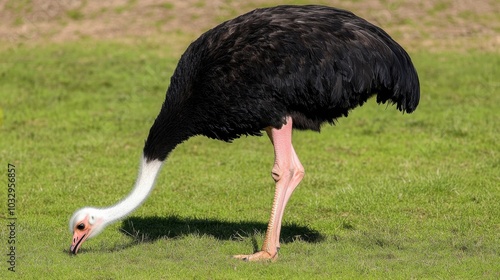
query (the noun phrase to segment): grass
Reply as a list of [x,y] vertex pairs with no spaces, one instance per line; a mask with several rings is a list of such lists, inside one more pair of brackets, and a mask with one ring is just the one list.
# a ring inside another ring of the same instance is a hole
[[[422,86],[421,105],[413,115],[403,115],[391,107],[377,106],[374,100],[355,110],[334,127],[324,126],[322,133],[298,132],[294,133],[294,144],[306,171],[306,176],[289,203],[284,219],[283,242],[277,263],[245,263],[230,258],[231,254],[250,253],[262,243],[274,191],[270,172],[273,156],[269,139],[253,137],[240,139],[231,145],[196,136],[180,146],[169,157],[150,199],[127,219],[111,226],[100,235],[84,244],[79,255],[73,258],[67,254],[71,239],[67,223],[73,211],[85,205],[104,206],[115,203],[129,192],[135,179],[138,161],[144,140],[161,104],[178,56],[170,56],[170,46],[141,41],[135,44],[84,40],[73,43],[49,44],[36,47],[22,46],[0,52],[0,89],[2,113],[0,157],[4,166],[11,162],[17,166],[17,276],[23,278],[58,279],[88,279],[89,275],[94,279],[244,279],[262,278],[297,279],[409,278],[496,279],[500,276],[500,157],[498,105],[500,101],[500,57],[499,53],[414,52],[412,56],[419,72]],[[7,228],[1,227],[1,252],[5,259]],[[2,275],[8,275],[6,262],[2,261]],[[6,198],[6,188],[1,188],[1,197]],[[6,206],[0,213],[6,219]]]
[[67,16],[73,20],[80,20],[84,18],[84,14],[81,11],[77,10],[68,10],[67,12]]

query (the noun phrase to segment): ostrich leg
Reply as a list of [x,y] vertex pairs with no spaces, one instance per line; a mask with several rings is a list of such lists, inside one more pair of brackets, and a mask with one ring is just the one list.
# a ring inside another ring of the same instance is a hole
[[292,145],[292,119],[288,116],[287,122],[281,129],[267,128],[266,131],[274,147],[275,156],[275,160],[272,172],[272,176],[276,183],[275,193],[272,210],[264,242],[261,251],[255,253],[250,255],[239,255],[233,257],[248,261],[267,260],[275,260],[278,256],[278,251],[280,246],[279,242],[282,219],[285,207],[292,193],[304,176],[304,169],[297,156]]

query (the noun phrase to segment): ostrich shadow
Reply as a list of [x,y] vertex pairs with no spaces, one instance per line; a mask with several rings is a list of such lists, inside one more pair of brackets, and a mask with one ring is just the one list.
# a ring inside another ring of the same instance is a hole
[[[264,234],[267,228],[267,224],[259,222],[243,221],[234,222],[211,219],[188,218],[176,216],[163,217],[153,216],[148,217],[130,217],[122,221],[120,230],[122,233],[132,237],[135,244],[153,242],[159,239],[180,238],[190,235],[211,236],[220,240],[231,240],[240,241],[248,237],[252,238],[254,249],[257,250],[257,246],[256,235]],[[298,240],[310,243],[317,243],[324,240],[324,236],[317,231],[307,226],[303,226],[292,223],[282,225],[280,243],[290,243]]]

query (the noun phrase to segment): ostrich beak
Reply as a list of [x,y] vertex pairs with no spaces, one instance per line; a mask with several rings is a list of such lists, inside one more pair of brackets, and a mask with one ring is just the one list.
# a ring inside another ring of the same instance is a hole
[[88,230],[79,231],[75,231],[73,237],[72,244],[70,248],[70,253],[76,255],[80,247],[83,243],[88,237],[90,233],[90,229],[86,229]]

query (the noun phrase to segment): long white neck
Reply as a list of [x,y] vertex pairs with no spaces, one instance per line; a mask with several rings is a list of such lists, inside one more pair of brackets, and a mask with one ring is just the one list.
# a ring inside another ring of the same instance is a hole
[[155,180],[162,166],[163,162],[158,160],[147,162],[146,158],[143,155],[141,162],[137,180],[131,193],[121,201],[110,207],[102,209],[101,210],[105,219],[104,223],[110,223],[120,219],[128,215],[145,201],[154,186]]

